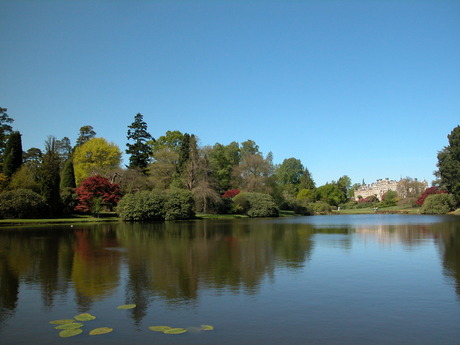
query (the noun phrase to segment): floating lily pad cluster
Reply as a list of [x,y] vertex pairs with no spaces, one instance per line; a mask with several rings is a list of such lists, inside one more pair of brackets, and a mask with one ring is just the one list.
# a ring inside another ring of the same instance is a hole
[[[65,319],[50,321],[50,324],[56,325],[54,328],[60,330],[59,335],[60,337],[65,338],[75,336],[83,333],[82,327],[84,327],[84,324],[80,322],[91,321],[97,318],[89,313],[83,313],[78,315],[77,315],[72,319]],[[104,327],[98,327],[100,328],[95,328],[89,331],[88,335],[97,335],[106,334],[112,332],[114,328]],[[129,304],[127,305],[122,305],[117,307],[117,309],[131,309],[137,306],[134,304]],[[81,321],[77,323],[76,321]]]
[[[65,338],[75,336],[83,333],[82,327],[84,327],[83,321],[85,322],[93,320],[97,318],[89,313],[84,313],[77,315],[72,319],[63,319],[50,321],[49,323],[55,325],[55,329],[60,330],[59,335],[60,337]],[[189,331],[194,332],[209,331],[214,330],[214,327],[210,325],[202,325],[199,327],[177,328],[166,326],[154,326],[148,327],[151,331],[160,332],[166,334],[181,334]],[[97,335],[106,334],[112,332],[114,328],[105,327],[93,328],[87,333],[90,335]],[[134,304],[126,304],[124,305],[117,306],[117,309],[124,310],[132,309],[137,306]]]
[[175,328],[168,326],[153,326],[147,327],[151,330],[157,332],[161,332],[165,334],[180,334],[184,333],[188,331],[192,331],[196,332],[203,331],[209,331],[214,330],[214,327],[210,325],[202,325],[199,327],[189,327],[185,329],[183,328]]

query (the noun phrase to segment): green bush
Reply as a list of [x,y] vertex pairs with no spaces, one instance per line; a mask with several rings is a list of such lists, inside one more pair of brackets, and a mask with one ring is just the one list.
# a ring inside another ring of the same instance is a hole
[[247,192],[242,192],[234,197],[235,208],[238,213],[246,214],[250,217],[277,217],[279,214],[279,210],[272,196],[268,194],[261,193]]
[[133,221],[164,220],[164,209],[165,197],[163,192],[157,191],[142,191],[132,194],[127,194],[121,199],[117,206],[117,212],[122,220]]
[[318,202],[310,203],[308,206],[309,209],[313,210],[314,213],[318,214],[322,214],[331,212],[331,206],[327,203],[323,201],[316,201]]
[[453,196],[450,194],[432,194],[427,197],[424,202],[420,210],[420,213],[425,214],[445,214],[450,211],[454,210],[455,202]]
[[186,190],[177,189],[173,189],[166,192],[166,201],[164,207],[164,218],[167,220],[174,220],[191,219],[195,217],[194,208],[194,201],[192,193]]
[[4,219],[19,218],[17,219],[32,218],[40,218],[47,214],[47,208],[42,197],[31,190],[25,189],[17,189],[0,194],[0,218]]
[[192,219],[195,215],[193,210],[194,206],[194,202],[192,194],[188,191],[184,190],[175,189],[167,191],[143,191],[132,194],[128,194],[123,197],[118,204],[117,208],[117,212],[122,220],[131,221],[171,220],[188,219]]

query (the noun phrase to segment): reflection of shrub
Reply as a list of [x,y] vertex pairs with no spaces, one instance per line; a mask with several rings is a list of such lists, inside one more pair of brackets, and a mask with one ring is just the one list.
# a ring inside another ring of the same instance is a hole
[[277,217],[279,214],[279,210],[274,201],[272,197],[268,194],[247,192],[243,192],[234,197],[235,208],[238,213],[246,214],[250,217]]
[[327,203],[323,201],[316,201],[318,202],[310,203],[308,206],[308,208],[312,209],[314,213],[320,214],[327,213],[331,212],[331,206]]
[[445,214],[454,209],[455,202],[453,196],[449,194],[436,194],[428,195],[424,201],[423,205],[419,211],[423,214]]
[[25,189],[17,189],[0,194],[0,218],[6,219],[13,218],[38,218],[42,217],[46,210],[46,206],[41,196],[33,191]]
[[121,199],[117,207],[117,212],[121,219],[131,221],[166,220],[189,219],[194,218],[193,205],[194,207],[193,197],[189,191],[181,190],[171,190],[166,192],[160,191],[143,191],[133,194],[127,194]]

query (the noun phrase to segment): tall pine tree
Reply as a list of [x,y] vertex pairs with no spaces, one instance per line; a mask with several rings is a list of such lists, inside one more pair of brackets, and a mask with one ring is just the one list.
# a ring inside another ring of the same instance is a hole
[[61,176],[60,187],[61,191],[62,190],[66,188],[76,188],[76,183],[74,170],[73,163],[72,159],[69,159],[65,162]]
[[134,118],[134,122],[128,127],[127,136],[128,141],[132,141],[133,143],[128,142],[127,145],[126,153],[131,155],[129,159],[129,168],[136,168],[140,169],[143,173],[147,174],[147,167],[149,163],[152,152],[152,147],[147,143],[150,141],[155,141],[155,139],[149,134],[147,130],[147,126],[146,122],[144,122],[142,114],[138,113]]
[[41,184],[41,193],[45,201],[49,208],[49,212],[51,217],[59,215],[62,210],[62,205],[60,197],[60,157],[58,149],[57,141],[55,137],[50,136],[45,143],[45,147],[46,151],[43,157],[41,168],[40,180]]
[[23,156],[21,136],[20,132],[16,131],[11,133],[7,142],[5,150],[5,158],[3,168],[3,173],[9,178],[20,168],[23,162],[22,154]]
[[6,144],[8,137],[12,131],[12,128],[10,124],[14,121],[13,119],[8,116],[6,108],[1,108],[0,106],[0,162],[1,164],[4,160],[5,156],[4,157],[4,152],[6,145]]

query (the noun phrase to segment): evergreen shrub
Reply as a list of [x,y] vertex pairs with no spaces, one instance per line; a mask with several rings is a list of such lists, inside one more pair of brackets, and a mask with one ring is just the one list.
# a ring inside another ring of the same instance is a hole
[[184,190],[174,189],[175,190],[161,191],[157,190],[151,191],[143,191],[132,194],[128,194],[123,197],[118,204],[117,208],[117,212],[121,219],[127,221],[141,221],[164,220],[170,220],[191,219],[195,217],[194,208],[194,202],[192,194],[188,191]]
[[250,217],[275,217],[279,216],[279,210],[272,196],[268,194],[251,192],[242,192],[235,196],[234,199],[236,210],[240,213],[248,215]]
[[5,219],[11,219],[15,218],[19,219],[32,218],[42,218],[47,212],[47,207],[43,199],[39,194],[27,189],[17,189],[0,194],[0,218]]
[[331,212],[331,206],[327,203],[323,201],[316,201],[318,202],[311,203],[307,206],[315,213],[318,214],[322,214]]
[[453,197],[451,194],[447,194],[441,193],[443,194],[436,194],[428,195],[425,200],[420,210],[420,213],[425,214],[445,214],[450,211],[454,210],[455,202]]

